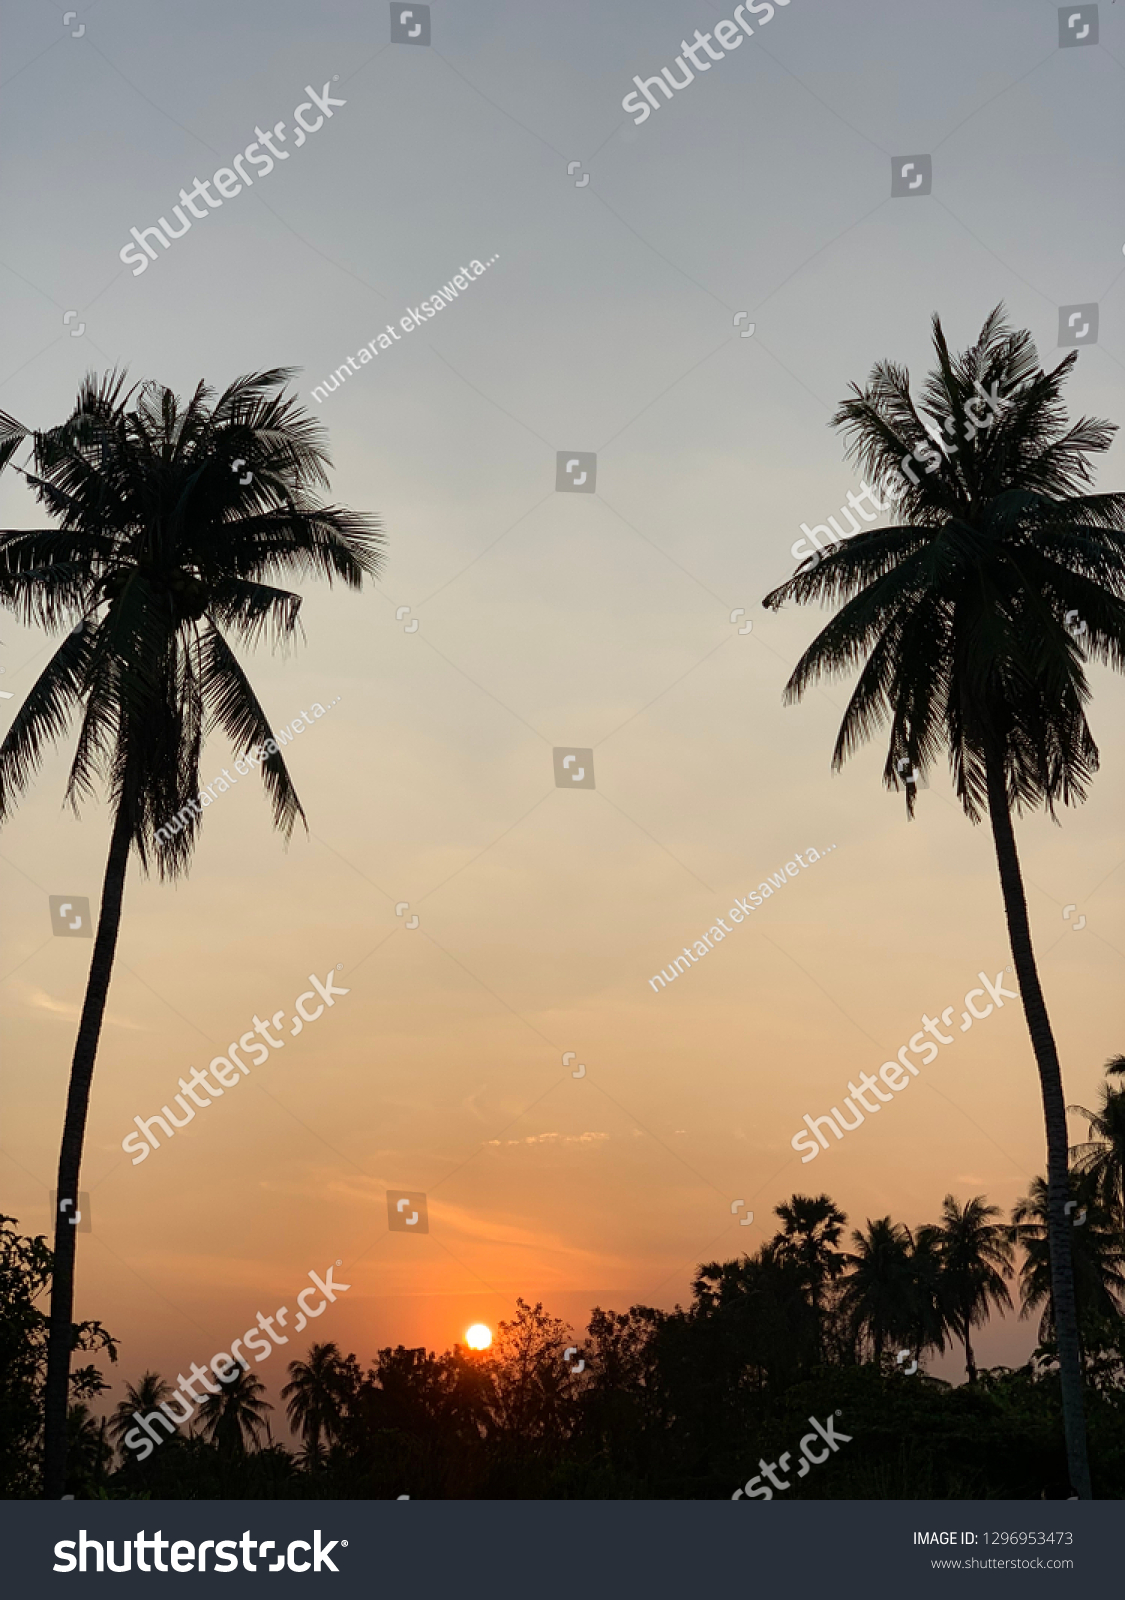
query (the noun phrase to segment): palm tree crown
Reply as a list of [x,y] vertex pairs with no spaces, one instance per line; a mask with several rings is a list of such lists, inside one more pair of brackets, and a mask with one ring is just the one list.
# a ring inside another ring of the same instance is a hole
[[[1095,1347],[1103,1330],[1119,1326],[1125,1304],[1125,1238],[1099,1205],[1091,1178],[1075,1173],[1073,1192],[1075,1198],[1072,1224],[1075,1285],[1079,1321],[1087,1354]],[[1041,1342],[1046,1343],[1057,1331],[1048,1246],[1048,1189],[1042,1177],[1036,1177],[1012,1210],[1010,1238],[1021,1245],[1025,1255],[1020,1271],[1021,1317],[1028,1317],[1042,1307],[1038,1333]]]
[[[1072,1148],[1071,1154],[1075,1169],[1092,1180],[1094,1190],[1108,1214],[1115,1219],[1119,1229],[1125,1234],[1125,1087],[1117,1089],[1107,1082],[1100,1087],[1101,1104],[1094,1111],[1078,1105],[1068,1108],[1086,1117],[1092,1139]],[[1108,1060],[1105,1068],[1106,1076],[1125,1076],[1125,1056],[1119,1055]]]
[[118,1446],[122,1445],[126,1433],[136,1425],[134,1413],[139,1412],[143,1418],[156,1409],[176,1391],[156,1372],[145,1371],[137,1385],[127,1384],[124,1397],[117,1405],[108,1422],[108,1435]]
[[[840,675],[865,661],[839,731],[833,758],[836,768],[879,727],[891,724],[883,782],[905,792],[912,811],[917,790],[906,771],[926,772],[947,747],[957,792],[966,813],[976,821],[985,810],[987,754],[994,749],[1002,763],[1008,793],[1017,806],[1081,800],[1098,755],[1083,709],[1089,696],[1084,657],[1125,666],[1125,495],[1081,493],[1092,478],[1087,458],[1108,449],[1116,428],[1085,416],[1068,427],[1059,394],[1078,356],[1073,351],[1050,372],[1040,370],[1030,333],[1010,331],[998,307],[985,322],[977,342],[959,357],[951,356],[938,317],[932,323],[938,367],[928,376],[916,407],[905,368],[889,361],[876,364],[866,389],[854,389],[832,420],[849,438],[849,455],[895,503],[896,526],[861,533],[769,594],[763,604],[847,602],[801,658],[788,683],[786,697],[795,701],[818,677]],[[982,392],[995,398],[996,416],[989,426],[979,425]],[[922,474],[905,475],[902,462],[916,453],[931,461]],[[1076,617],[1086,624],[1078,643]]]
[[291,1381],[282,1388],[281,1395],[287,1402],[287,1413],[292,1429],[300,1433],[305,1441],[307,1458],[311,1463],[319,1459],[323,1442],[327,1444],[338,1438],[348,1369],[337,1344],[330,1342],[310,1345],[306,1360],[293,1360],[288,1366]]
[[875,1362],[879,1363],[890,1342],[904,1340],[912,1345],[917,1325],[917,1304],[916,1281],[911,1259],[912,1241],[908,1228],[885,1217],[867,1222],[867,1231],[854,1230],[852,1236],[857,1251],[845,1257],[849,1272],[843,1283],[841,1307],[849,1318],[857,1335],[869,1339]]
[[217,1394],[208,1394],[200,1408],[199,1414],[203,1435],[229,1455],[243,1455],[248,1445],[259,1446],[267,1428],[266,1414],[274,1408],[260,1397],[265,1391],[265,1385],[255,1374],[240,1366],[230,1380],[222,1383]]
[[784,1225],[781,1247],[783,1257],[796,1263],[803,1272],[815,1321],[815,1336],[818,1356],[823,1353],[824,1294],[844,1269],[844,1258],[836,1248],[848,1218],[825,1193],[816,1197],[794,1194],[790,1201],[781,1203],[773,1209]]
[[1011,1307],[1011,1298],[1005,1280],[1012,1276],[1012,1250],[1007,1227],[990,1220],[1001,1215],[999,1207],[987,1204],[983,1196],[974,1197],[961,1206],[951,1193],[944,1198],[941,1222],[935,1231],[940,1266],[939,1293],[948,1324],[964,1344],[969,1382],[976,1382],[977,1370],[971,1344],[971,1330],[987,1322],[990,1305],[1000,1308]]
[[[142,864],[155,860],[162,874],[181,872],[190,858],[199,819],[191,813],[180,832],[156,834],[199,793],[199,757],[207,724],[221,728],[240,750],[270,739],[270,724],[230,646],[294,636],[302,598],[272,581],[287,575],[319,575],[357,588],[379,569],[381,536],[375,519],[318,501],[329,461],[316,423],[280,394],[291,372],[278,369],[240,378],[218,397],[202,382],[187,403],[156,383],[126,390],[123,374],[85,381],[71,416],[58,427],[34,434],[0,414],[0,442],[6,455],[30,438],[33,464],[27,482],[58,528],[0,533],[0,592],[23,620],[72,627],[19,709],[0,750],[0,821],[36,772],[46,744],[57,740],[80,705],[84,709],[67,792],[75,805],[104,777]],[[261,763],[276,823],[287,834],[303,814],[280,752]]]

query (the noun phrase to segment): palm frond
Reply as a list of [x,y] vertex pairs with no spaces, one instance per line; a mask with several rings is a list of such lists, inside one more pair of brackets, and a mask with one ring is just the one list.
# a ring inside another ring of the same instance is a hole
[[48,745],[57,744],[65,735],[75,712],[81,704],[92,647],[84,630],[68,635],[57,649],[16,712],[0,747],[0,821],[7,820],[19,796],[26,790],[40,765]]
[[[243,748],[270,740],[269,722],[228,642],[284,648],[299,641],[301,598],[291,581],[311,577],[357,589],[382,569],[384,538],[378,519],[320,499],[331,464],[322,427],[287,390],[294,369],[276,368],[240,376],[219,395],[204,381],[185,400],[155,381],[131,385],[124,370],[86,375],[70,415],[57,426],[34,433],[0,412],[0,446],[31,445],[26,482],[56,527],[0,532],[0,599],[24,621],[55,628],[81,621],[84,631],[67,639],[14,722],[0,766],[0,815],[25,788],[47,742],[61,736],[67,716],[82,712],[66,795],[75,807],[102,783],[125,814],[138,860],[172,877],[187,867],[198,832],[199,762],[207,718]],[[281,755],[268,752],[261,766],[275,824],[287,838],[303,812]]]
[[[1001,751],[1008,801],[1017,810],[1080,803],[1098,766],[1098,749],[1087,721],[1087,659],[1125,671],[1125,495],[1091,493],[1092,459],[1107,449],[1116,430],[1097,417],[1068,422],[1061,391],[1074,368],[1074,352],[1045,372],[1028,333],[1011,331],[999,306],[988,316],[974,345],[956,356],[938,318],[932,323],[936,364],[913,399],[908,370],[893,362],[877,362],[863,390],[854,385],[833,417],[848,454],[893,502],[894,527],[864,531],[801,568],[762,601],[771,610],[789,602],[840,607],[803,653],[785,688],[786,701],[798,700],[815,681],[859,673],[837,736],[832,764],[837,767],[884,727],[890,728],[883,782],[904,790],[912,813],[917,786],[901,781],[907,767],[925,770],[946,750],[959,802],[974,821],[986,813],[985,751]],[[987,397],[990,416],[977,426],[979,395]]]
[[[269,721],[240,665],[218,630],[210,626],[202,637],[202,685],[205,701],[211,714],[238,749],[247,750],[265,745],[273,736]],[[282,756],[279,752],[267,754],[261,763],[263,783],[272,804],[274,824],[287,840],[298,817],[307,828],[306,818]]]

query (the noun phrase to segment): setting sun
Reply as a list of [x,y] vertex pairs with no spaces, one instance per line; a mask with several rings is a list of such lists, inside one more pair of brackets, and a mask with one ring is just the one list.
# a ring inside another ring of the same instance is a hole
[[492,1344],[492,1332],[485,1324],[477,1323],[468,1328],[465,1336],[467,1345],[473,1350],[485,1350]]

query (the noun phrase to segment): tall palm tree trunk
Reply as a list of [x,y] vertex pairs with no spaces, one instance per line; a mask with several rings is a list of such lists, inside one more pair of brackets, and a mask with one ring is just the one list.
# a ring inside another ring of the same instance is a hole
[[74,1204],[56,1215],[45,1396],[43,1498],[58,1499],[65,1493],[67,1407],[72,1344],[76,1229],[67,1216],[78,1210],[78,1189],[91,1085],[116,948],[132,831],[124,804],[116,814],[104,879],[99,919],[72,1065],[57,1179],[58,1202],[70,1198]]
[[965,1348],[966,1360],[966,1369],[969,1384],[976,1384],[978,1375],[971,1343],[970,1330],[970,1321],[967,1313],[963,1318],[962,1336]]
[[823,1344],[822,1313],[820,1287],[813,1268],[814,1274],[811,1293],[812,1307],[814,1315],[815,1341],[816,1360],[818,1365],[823,1362]]
[[1068,1140],[1065,1105],[1058,1054],[1039,980],[1032,944],[1026,900],[1012,823],[1002,762],[991,754],[986,763],[990,818],[1012,951],[1023,1007],[1040,1078],[1047,1139],[1048,1175],[1048,1231],[1053,1313],[1059,1356],[1064,1429],[1071,1485],[1080,1498],[1092,1498],[1086,1439],[1081,1361],[1070,1230],[1065,1208],[1069,1195],[1068,1168]]

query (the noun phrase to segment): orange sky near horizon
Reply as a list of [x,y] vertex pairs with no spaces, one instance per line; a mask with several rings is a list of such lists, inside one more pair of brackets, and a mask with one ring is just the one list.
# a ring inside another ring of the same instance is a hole
[[[680,692],[595,750],[597,791],[555,790],[549,753],[481,698],[502,759],[474,772],[469,731],[414,789],[407,780],[426,739],[385,690],[408,691],[401,634],[385,625],[367,636],[382,694],[347,676],[350,633],[323,616],[298,664],[254,663],[271,709],[340,701],[308,730],[291,758],[312,831],[282,850],[251,779],[211,806],[191,879],[172,888],[132,876],[93,1098],[82,1186],[91,1193],[93,1233],[80,1239],[79,1307],[123,1336],[122,1374],[203,1360],[337,1259],[350,1288],[315,1331],[366,1358],[387,1342],[447,1347],[478,1319],[495,1327],[520,1294],[581,1325],[591,1306],[685,1301],[694,1264],[756,1247],[773,1229],[772,1207],[793,1192],[829,1192],[855,1221],[888,1212],[911,1225],[935,1217],[943,1194],[984,1193],[1007,1210],[1042,1164],[1042,1117],[1024,1021],[1012,1001],[961,1035],[883,1112],[805,1165],[790,1145],[806,1112],[819,1116],[933,1018],[1007,963],[989,834],[966,823],[936,778],[912,825],[879,786],[874,752],[834,780],[824,770],[834,707],[779,708],[784,638],[813,620],[787,617],[729,645]],[[47,893],[97,895],[105,821],[59,814],[63,765],[53,759],[0,846],[8,878],[7,1058],[40,1064],[7,1085],[5,1203],[30,1231],[46,1229],[58,1124],[90,943],[50,936]],[[1122,851],[1112,785],[1121,753],[1112,746],[1088,806],[1058,829],[1037,817],[1019,827],[1044,976],[1072,1101],[1092,1102],[1102,1061],[1120,1046],[1108,1001],[1117,951]],[[253,1023],[277,1015],[285,1046],[136,1166],[121,1140]],[[825,852],[735,928],[728,907],[810,844]],[[672,986],[655,994],[647,980],[722,916],[733,932]],[[427,1194],[429,1235],[387,1232],[386,1189]],[[289,1018],[312,977],[349,991],[293,1038]],[[982,1335],[983,1359],[1021,1360],[1033,1342],[1028,1326],[1008,1323]],[[721,699],[733,726],[746,699],[756,710],[758,739],[705,745]],[[783,718],[800,731],[785,767],[755,758]],[[440,661],[439,716],[453,728],[463,682]],[[318,596],[308,609],[375,614],[380,601]],[[654,782],[654,747],[674,754],[664,792]],[[1075,933],[1061,911],[1075,900],[1088,922]],[[1099,684],[1099,724],[1121,687]],[[703,758],[684,806],[688,752]],[[338,658],[323,676],[308,671],[313,654]],[[229,764],[211,745],[205,771]]]

